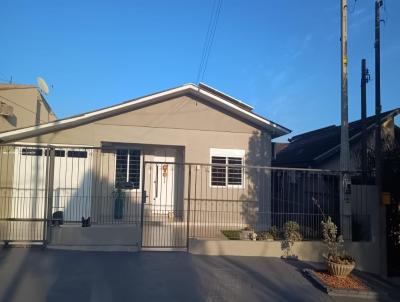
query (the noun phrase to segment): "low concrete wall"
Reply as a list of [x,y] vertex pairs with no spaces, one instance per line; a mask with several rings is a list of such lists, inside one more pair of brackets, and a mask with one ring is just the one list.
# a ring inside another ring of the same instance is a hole
[[[284,253],[281,248],[281,241],[275,241],[270,242],[264,241],[230,240],[207,240],[189,239],[189,252],[193,254],[231,256],[250,256],[273,257],[281,257]],[[380,274],[380,263],[378,255],[377,244],[373,242],[351,242],[346,244],[346,248],[349,253],[355,257],[357,264],[357,269],[371,273]],[[323,262],[322,254],[327,249],[321,241],[302,241],[294,243],[293,250],[293,254],[297,255],[300,260],[304,261]]]
[[[280,257],[284,254],[281,248],[281,241],[274,241],[270,242],[264,241],[234,240],[206,240],[190,239],[189,244],[189,252],[193,254],[213,255],[246,256],[276,257]],[[302,242],[296,242],[293,247],[293,253],[298,256],[300,260],[309,261],[323,261],[320,251],[324,249],[322,242],[316,241],[304,241]]]
[[127,224],[125,225],[97,225],[84,228],[78,225],[65,225],[58,227],[51,227],[49,248],[59,248],[81,250],[103,250],[107,251],[126,250],[138,250],[140,235],[140,228],[136,225]]

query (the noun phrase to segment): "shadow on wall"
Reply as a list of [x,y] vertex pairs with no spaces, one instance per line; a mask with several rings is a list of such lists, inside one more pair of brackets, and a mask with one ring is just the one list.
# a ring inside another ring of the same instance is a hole
[[17,127],[17,123],[18,121],[17,116],[13,114],[13,115],[6,117],[5,119],[8,123],[14,127]]
[[249,146],[245,161],[245,174],[245,184],[247,187],[247,196],[242,196],[241,200],[249,200],[246,202],[242,203],[243,211],[247,224],[258,230],[266,230],[270,225],[271,221],[270,217],[271,205],[271,170],[264,167],[269,167],[271,156],[270,152],[271,148],[271,138],[266,134],[254,131],[249,140]]

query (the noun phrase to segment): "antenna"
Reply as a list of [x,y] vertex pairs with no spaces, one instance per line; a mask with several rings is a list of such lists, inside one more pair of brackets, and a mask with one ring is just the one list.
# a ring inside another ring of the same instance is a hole
[[47,84],[43,78],[41,77],[37,77],[37,83],[39,87],[40,91],[47,95],[49,94],[49,88]]

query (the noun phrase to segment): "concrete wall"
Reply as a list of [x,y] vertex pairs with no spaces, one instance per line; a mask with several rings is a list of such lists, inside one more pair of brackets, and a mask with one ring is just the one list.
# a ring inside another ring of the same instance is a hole
[[[274,241],[270,242],[262,241],[230,240],[206,240],[190,239],[189,244],[189,252],[193,254],[204,255],[227,256],[250,256],[273,257],[280,257],[284,255],[284,251],[281,250],[281,241]],[[376,253],[377,253],[376,245],[372,242],[350,242],[346,244],[347,251],[356,258],[356,269],[377,274],[381,274],[380,260]],[[298,256],[299,260],[305,261],[322,262],[324,261],[322,254],[327,250],[322,241],[302,241],[295,243],[292,250],[294,255]]]
[[5,89],[0,86],[0,101],[12,106],[14,114],[8,117],[0,116],[0,132],[8,131],[17,128],[21,128],[38,124],[46,123],[55,120],[55,115],[50,111],[41,95],[35,87],[23,88],[19,88],[16,86],[11,89]]
[[[0,219],[10,217],[12,209],[13,180],[14,162],[15,158],[14,151],[13,147],[4,146],[0,146]],[[0,239],[7,240],[12,239],[11,230],[11,223],[6,221],[0,221]]]
[[134,224],[130,225],[117,225],[95,226],[85,228],[78,226],[70,226],[52,227],[51,229],[49,246],[68,249],[84,249],[88,250],[93,249],[101,250],[105,251],[110,250],[120,250],[124,248],[130,248],[134,250],[138,250],[140,239],[140,229],[137,225]]
[[[64,130],[25,140],[30,143],[38,140],[44,143],[86,145],[100,147],[103,142],[109,142],[172,146],[181,146],[185,148],[185,162],[209,163],[210,148],[242,149],[254,157],[261,154],[259,148],[270,148],[270,135],[232,115],[217,108],[205,101],[189,96],[183,96],[153,105],[70,129]],[[263,161],[267,164],[270,163],[270,153],[268,157],[259,159],[249,158],[248,161]]]

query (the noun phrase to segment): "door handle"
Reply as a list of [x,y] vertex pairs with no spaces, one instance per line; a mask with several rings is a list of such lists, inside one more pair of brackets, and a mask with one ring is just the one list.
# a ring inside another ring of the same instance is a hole
[[158,164],[156,164],[156,174],[155,187],[156,185],[155,192],[155,198],[159,197],[158,196],[158,189],[159,179],[158,175],[159,169]]

